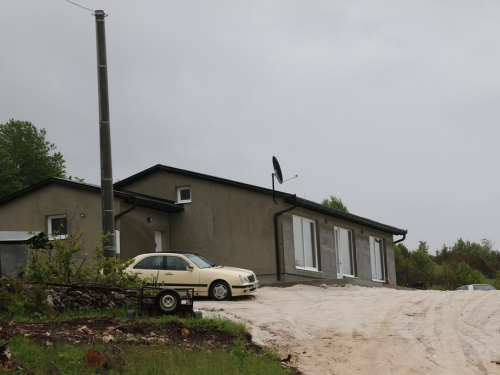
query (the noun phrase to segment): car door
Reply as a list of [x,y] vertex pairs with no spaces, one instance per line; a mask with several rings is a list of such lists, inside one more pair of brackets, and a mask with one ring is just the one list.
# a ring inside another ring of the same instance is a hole
[[165,267],[164,276],[162,279],[164,284],[176,288],[194,288],[195,293],[199,291],[199,272],[198,268],[194,266],[183,257],[179,255],[167,255],[165,258]]
[[161,283],[164,277],[164,256],[160,255],[146,257],[137,263],[133,268],[133,273],[142,279],[149,279],[152,283],[157,282]]

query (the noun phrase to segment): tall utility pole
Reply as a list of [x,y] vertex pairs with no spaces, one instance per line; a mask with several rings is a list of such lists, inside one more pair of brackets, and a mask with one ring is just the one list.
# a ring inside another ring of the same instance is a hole
[[101,172],[102,221],[102,229],[103,233],[108,235],[108,240],[104,252],[105,257],[113,259],[116,255],[116,244],[114,214],[114,205],[112,167],[110,127],[108,91],[107,61],[106,54],[105,25],[106,13],[102,10],[96,10],[94,13],[96,20],[97,52],[98,81],[99,103],[100,150]]

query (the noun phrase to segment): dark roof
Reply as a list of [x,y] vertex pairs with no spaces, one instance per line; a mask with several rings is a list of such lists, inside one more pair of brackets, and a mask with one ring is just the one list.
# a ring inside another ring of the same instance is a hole
[[[314,202],[301,198],[297,198],[297,205],[304,208],[320,213],[330,216],[342,219],[354,223],[359,224],[388,233],[396,235],[403,235],[407,233],[407,230],[400,229],[395,227],[384,224],[368,219],[340,210],[336,209]],[[287,203],[293,204],[293,198],[284,198]]]
[[[113,191],[115,197],[123,198],[126,203],[133,204],[135,198],[137,206],[145,207],[167,212],[179,212],[184,209],[182,205],[177,204],[173,201],[141,194],[120,190],[122,191],[115,190]],[[60,178],[53,177],[42,181],[36,184],[15,193],[0,200],[0,205],[7,203],[51,184],[55,184],[92,192],[99,194],[101,193],[101,188],[96,185]],[[115,214],[119,214],[117,211]]]
[[[156,173],[160,171],[164,171],[200,179],[250,190],[272,195],[273,191],[269,189],[221,178],[199,173],[185,170],[162,165],[159,164],[154,166],[120,181],[114,184],[114,189],[119,189],[133,182],[140,180],[149,175]],[[291,195],[285,193],[276,191],[276,195],[283,196]]]
[[[191,177],[244,189],[271,195],[273,195],[273,190],[217,177],[162,165],[159,164],[129,177],[114,184],[115,189],[119,189],[123,186],[141,179],[151,174],[164,171]],[[408,231],[387,225],[339,210],[335,209],[301,198],[297,198],[297,206],[302,207],[320,213],[372,228],[395,235],[405,235]],[[294,195],[287,193],[275,191],[275,196],[284,198],[286,203],[293,204]]]

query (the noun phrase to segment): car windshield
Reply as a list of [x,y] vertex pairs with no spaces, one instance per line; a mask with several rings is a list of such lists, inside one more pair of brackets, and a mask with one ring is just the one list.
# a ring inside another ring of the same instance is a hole
[[489,285],[473,285],[473,290],[495,290],[495,288],[493,286]]
[[184,254],[184,256],[194,263],[194,264],[200,268],[209,268],[214,267],[217,265],[212,262],[208,260],[200,255],[196,254]]

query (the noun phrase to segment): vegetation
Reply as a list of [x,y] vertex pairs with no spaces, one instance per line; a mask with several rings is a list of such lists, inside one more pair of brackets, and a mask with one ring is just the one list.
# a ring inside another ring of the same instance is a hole
[[[191,351],[181,347],[164,345],[140,346],[123,346],[119,355],[108,356],[107,369],[100,368],[84,367],[82,359],[89,349],[105,351],[104,344],[79,346],[69,345],[60,345],[56,347],[48,347],[36,344],[23,337],[17,336],[10,340],[9,346],[16,363],[21,363],[24,367],[33,371],[37,374],[132,374],[143,375],[158,374],[214,374],[267,374],[271,375],[280,374],[291,374],[289,370],[282,369],[276,353],[271,350],[265,350],[261,353],[253,353],[245,347],[242,341],[238,341],[231,347],[210,350],[206,347],[199,351]],[[7,374],[12,372],[2,371],[0,366],[0,374]]]
[[402,244],[395,245],[395,252],[396,274],[398,285],[409,286],[419,283],[423,283],[435,289],[454,290],[459,286],[477,283],[490,283],[500,290],[500,252],[494,250],[490,241],[482,239],[481,244],[464,240],[460,238],[453,246],[449,247],[445,245],[437,251],[435,256],[429,254],[427,243],[421,240],[419,246],[415,251],[410,251]]
[[6,277],[1,279],[0,280],[0,318],[26,317],[33,318],[40,318],[49,316],[50,312],[49,306],[47,302],[47,295],[44,288],[42,286],[25,284],[18,280]]
[[[54,239],[50,241],[45,241],[46,245],[44,248],[38,248],[30,250],[29,265],[25,270],[26,278],[33,283],[64,283],[68,284],[81,283],[90,283],[107,284],[121,287],[125,289],[135,289],[144,284],[140,279],[124,272],[131,261],[122,261],[118,259],[105,257],[104,252],[107,241],[107,235],[101,235],[100,245],[94,247],[92,259],[87,259],[87,255],[81,258],[83,231],[79,230],[75,235],[70,233],[66,239],[60,239],[52,233]],[[102,273],[103,268],[108,270],[107,274]]]
[[38,130],[33,124],[27,121],[20,121],[11,119],[6,124],[0,124],[0,166],[0,198],[4,197],[24,188],[30,186],[50,177],[66,177],[64,160],[61,152],[53,152],[56,148],[55,144],[49,142],[45,139],[46,133],[45,129]]
[[[80,283],[84,282],[103,283],[130,288],[139,283],[123,273],[126,263],[104,257],[105,236],[101,246],[96,247],[92,263],[77,258],[81,245],[80,241],[82,233],[69,239],[51,241],[51,246],[32,252],[31,261],[25,272],[34,284],[28,284],[16,279],[5,277],[0,280],[0,349],[8,347],[13,356],[9,360],[0,357],[0,375],[15,373],[54,374],[187,374],[291,374],[292,370],[283,369],[276,352],[271,349],[263,349],[251,344],[250,335],[243,324],[219,318],[209,319],[183,319],[176,316],[163,316],[155,319],[149,318],[127,319],[126,308],[87,312],[67,310],[59,315],[54,315],[47,301],[47,283]],[[96,365],[87,361],[88,352],[96,353],[102,361]],[[110,330],[114,336],[113,341],[105,343],[103,330]],[[113,271],[105,276],[100,272],[107,264]]]
[[336,197],[332,195],[331,194],[329,199],[324,199],[321,204],[329,207],[332,208],[346,212],[349,212],[347,208],[343,203],[341,199]]

